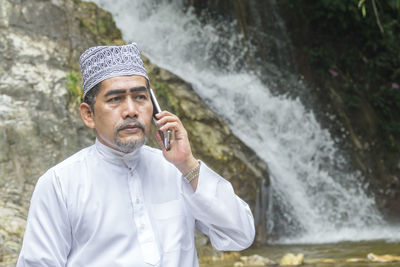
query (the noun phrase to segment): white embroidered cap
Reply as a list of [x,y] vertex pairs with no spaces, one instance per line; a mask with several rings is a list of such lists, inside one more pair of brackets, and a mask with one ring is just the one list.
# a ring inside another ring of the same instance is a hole
[[80,56],[80,67],[82,75],[83,87],[83,98],[87,93],[87,92],[100,82],[106,79],[119,76],[130,75],[139,75],[144,77],[149,80],[142,60],[140,56],[140,52],[135,43],[119,46],[96,46],[88,49]]

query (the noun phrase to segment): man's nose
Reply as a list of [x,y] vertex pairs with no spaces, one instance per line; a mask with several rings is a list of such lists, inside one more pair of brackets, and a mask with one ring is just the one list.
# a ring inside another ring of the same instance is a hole
[[124,100],[123,111],[122,115],[124,119],[128,117],[133,117],[131,118],[137,117],[138,113],[138,110],[136,105],[132,98],[128,97],[127,97],[125,101]]

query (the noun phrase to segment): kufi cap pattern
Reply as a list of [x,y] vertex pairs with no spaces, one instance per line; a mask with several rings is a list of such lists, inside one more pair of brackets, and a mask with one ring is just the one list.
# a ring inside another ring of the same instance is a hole
[[142,60],[140,56],[140,52],[135,43],[119,46],[98,46],[87,49],[80,57],[80,66],[83,84],[83,98],[87,93],[91,89],[98,83],[106,79],[119,76],[130,75],[139,75],[144,77],[149,80]]

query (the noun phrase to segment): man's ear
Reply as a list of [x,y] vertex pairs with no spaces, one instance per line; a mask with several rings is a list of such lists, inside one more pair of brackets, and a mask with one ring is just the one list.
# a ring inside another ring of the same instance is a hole
[[85,103],[81,103],[80,106],[80,111],[81,117],[85,125],[90,128],[95,128],[94,115],[94,113],[91,108],[89,104]]

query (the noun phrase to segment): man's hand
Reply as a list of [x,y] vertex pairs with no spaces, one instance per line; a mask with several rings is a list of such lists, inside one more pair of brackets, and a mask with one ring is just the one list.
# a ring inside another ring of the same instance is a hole
[[[187,174],[188,172],[197,167],[199,163],[193,156],[187,134],[187,132],[179,118],[173,114],[167,111],[162,111],[156,115],[157,120],[157,125],[162,126],[159,130],[164,131],[171,130],[173,133],[173,137],[170,142],[170,150],[166,151],[160,133],[156,130],[155,136],[158,143],[161,147],[163,152],[164,157],[170,162],[176,166],[183,175]],[[197,186],[197,178],[195,182]],[[194,183],[191,183],[192,187]]]

